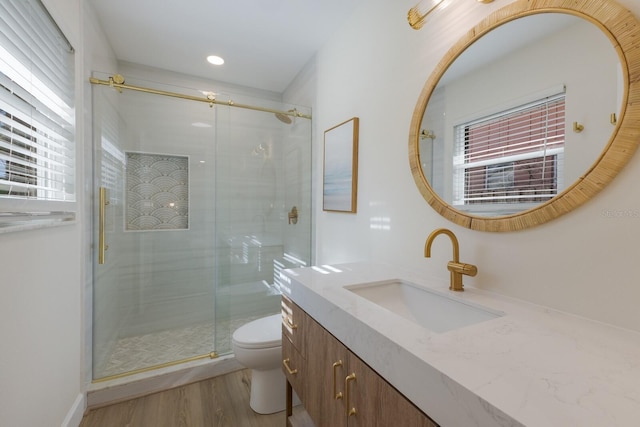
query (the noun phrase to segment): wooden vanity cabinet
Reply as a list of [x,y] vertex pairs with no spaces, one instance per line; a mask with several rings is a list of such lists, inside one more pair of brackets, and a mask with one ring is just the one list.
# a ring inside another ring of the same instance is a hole
[[289,299],[283,296],[281,305],[282,309],[282,346],[283,368],[287,381],[287,426],[291,425],[289,419],[292,414],[292,388],[296,393],[301,401],[305,401],[305,378],[309,377],[307,366],[305,361],[306,349],[306,326],[309,316]]
[[[315,422],[317,427],[328,426],[333,426],[337,427],[346,426],[346,421],[344,399],[344,383],[347,371],[348,359],[347,349],[312,318],[308,317],[307,322],[306,337],[307,353],[306,364],[308,372],[313,373],[309,378],[305,378],[306,382],[305,397],[303,401],[304,406],[309,415]],[[336,393],[341,393],[342,398],[336,399]]]
[[[287,413],[287,426],[344,427],[435,427],[435,423],[320,325],[288,299],[285,305],[293,305],[293,312],[298,312],[297,333],[301,323],[304,334],[299,344],[304,348],[304,358],[285,332],[287,324],[283,323],[283,360],[289,360],[283,368],[288,381],[287,388],[295,390],[303,404],[312,424],[296,424],[291,415],[293,410],[288,404]],[[291,373],[297,368],[296,374]]]

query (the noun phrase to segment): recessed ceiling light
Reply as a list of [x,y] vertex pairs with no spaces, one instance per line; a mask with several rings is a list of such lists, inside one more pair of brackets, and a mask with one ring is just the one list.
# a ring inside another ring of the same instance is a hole
[[220,65],[224,64],[224,59],[220,57],[215,55],[212,55],[207,57],[207,61],[212,64],[215,65]]

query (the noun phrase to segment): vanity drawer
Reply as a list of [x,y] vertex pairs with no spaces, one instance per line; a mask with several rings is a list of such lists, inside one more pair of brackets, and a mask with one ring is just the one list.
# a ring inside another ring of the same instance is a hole
[[305,370],[305,362],[302,356],[293,345],[293,344],[290,340],[283,336],[282,345],[283,371],[288,381],[293,389],[302,401],[304,398],[304,387],[303,389]]
[[282,298],[282,325],[283,341],[287,338],[302,357],[306,357],[306,349],[304,343],[305,319],[307,316],[305,312],[288,298],[284,296]]

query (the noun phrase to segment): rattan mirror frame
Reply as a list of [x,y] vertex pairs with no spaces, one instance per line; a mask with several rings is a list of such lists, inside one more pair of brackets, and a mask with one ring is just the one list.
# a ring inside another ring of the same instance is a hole
[[[533,227],[545,223],[569,212],[583,204],[603,189],[629,161],[640,143],[640,22],[632,13],[613,0],[591,0],[577,1],[555,0],[519,0],[492,13],[469,31],[452,47],[435,68],[421,92],[412,117],[409,139],[409,160],[412,174],[420,192],[425,199],[439,214],[456,224],[473,230],[499,232],[516,231]],[[423,116],[430,97],[442,76],[453,62],[464,50],[489,31],[510,21],[529,15],[549,12],[566,13],[582,17],[599,27],[609,38],[620,59],[625,88],[620,114],[616,127],[603,151],[591,167],[575,182],[554,198],[536,207],[516,214],[492,217],[481,217],[457,210],[441,199],[430,186],[422,171],[419,149],[419,134]]]

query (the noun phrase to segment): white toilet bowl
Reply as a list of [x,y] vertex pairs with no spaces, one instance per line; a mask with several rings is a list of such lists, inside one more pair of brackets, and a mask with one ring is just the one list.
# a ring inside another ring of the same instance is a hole
[[282,318],[281,313],[252,321],[235,330],[232,337],[232,348],[238,362],[252,370],[250,400],[250,407],[256,412],[262,414],[268,414],[284,410],[286,405],[285,378],[282,368],[282,338],[281,326]]

